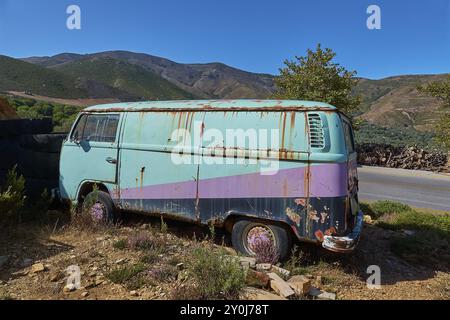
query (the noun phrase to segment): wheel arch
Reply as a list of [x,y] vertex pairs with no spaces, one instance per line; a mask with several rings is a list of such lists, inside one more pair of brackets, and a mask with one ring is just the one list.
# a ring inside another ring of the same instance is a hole
[[87,195],[93,191],[95,186],[97,187],[99,191],[102,191],[108,193],[111,197],[111,194],[109,190],[105,184],[101,182],[95,181],[83,181],[80,185],[77,195],[77,203],[79,204],[83,203],[84,200]]

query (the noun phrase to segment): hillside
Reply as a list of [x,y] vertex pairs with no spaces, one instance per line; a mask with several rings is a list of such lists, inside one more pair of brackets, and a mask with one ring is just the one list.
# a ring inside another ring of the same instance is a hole
[[66,64],[79,60],[93,58],[108,58],[123,61],[135,65],[158,75],[175,85],[197,97],[202,98],[222,98],[226,99],[237,98],[265,98],[271,95],[275,87],[273,80],[274,76],[247,72],[220,63],[198,64],[181,64],[162,58],[145,54],[122,51],[110,51],[82,56],[82,55],[71,54],[67,53],[50,57],[35,57],[24,59],[26,61],[50,68],[55,69],[61,68]]
[[90,57],[54,66],[52,66],[52,69],[73,77],[99,82],[128,93],[141,99],[150,100],[173,99],[192,99],[194,96],[152,72],[133,64],[127,62],[106,57]]
[[4,56],[0,56],[0,91],[7,91],[13,90],[20,91],[27,91],[39,93],[43,95],[55,97],[63,97],[74,98],[85,97],[89,94],[74,78],[42,67]]
[[404,127],[413,128],[419,131],[428,131],[433,129],[435,121],[439,118],[441,113],[438,102],[435,99],[427,97],[419,93],[417,89],[418,85],[433,81],[443,80],[447,75],[405,75],[376,80],[361,79],[354,92],[363,96],[362,113],[361,118],[375,124],[390,127],[399,128]]
[[93,80],[77,78],[57,71],[5,56],[0,56],[0,91],[17,91],[24,92],[57,98],[71,99],[88,98],[105,98],[116,97],[124,100],[136,98],[130,94]]

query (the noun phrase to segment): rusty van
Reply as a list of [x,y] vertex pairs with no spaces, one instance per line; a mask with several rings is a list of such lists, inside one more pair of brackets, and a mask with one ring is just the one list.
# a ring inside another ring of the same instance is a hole
[[243,254],[254,255],[254,242],[259,237],[272,240],[282,259],[288,256],[293,239],[318,243],[325,248],[337,252],[351,252],[358,242],[363,221],[358,201],[357,157],[351,123],[348,118],[331,105],[317,102],[277,100],[215,100],[211,101],[183,101],[118,103],[89,107],[81,112],[63,145],[60,166],[60,193],[62,198],[84,207],[97,219],[113,220],[119,212],[131,211],[150,214],[201,224],[213,224],[230,232],[234,247]]

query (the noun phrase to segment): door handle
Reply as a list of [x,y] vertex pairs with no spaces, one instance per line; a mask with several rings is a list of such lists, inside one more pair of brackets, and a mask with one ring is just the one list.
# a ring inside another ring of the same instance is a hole
[[110,157],[106,158],[106,161],[111,164],[117,164],[117,159],[111,158],[113,157]]

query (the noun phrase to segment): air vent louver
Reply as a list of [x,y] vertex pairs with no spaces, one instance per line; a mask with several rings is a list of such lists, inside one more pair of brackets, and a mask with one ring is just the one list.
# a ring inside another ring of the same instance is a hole
[[321,149],[325,147],[324,135],[323,124],[320,115],[315,113],[311,113],[313,114],[308,114],[308,118],[310,137],[310,146],[313,148],[321,148]]

